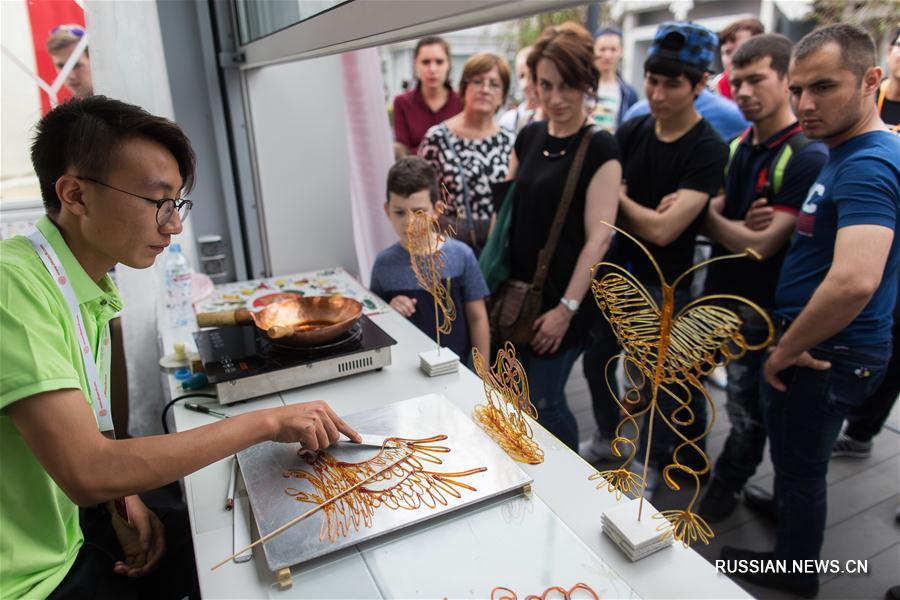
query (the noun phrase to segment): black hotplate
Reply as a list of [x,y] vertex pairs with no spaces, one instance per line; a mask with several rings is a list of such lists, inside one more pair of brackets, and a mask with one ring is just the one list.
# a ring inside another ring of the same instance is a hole
[[342,337],[325,345],[316,347],[296,347],[270,340],[255,327],[251,326],[207,329],[195,332],[194,337],[206,374],[213,384],[294,367],[309,365],[321,360],[341,357],[395,345],[396,341],[363,314],[356,325]]

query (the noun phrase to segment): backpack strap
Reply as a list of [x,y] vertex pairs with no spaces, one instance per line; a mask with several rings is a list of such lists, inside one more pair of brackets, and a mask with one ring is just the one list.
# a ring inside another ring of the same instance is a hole
[[730,165],[736,153],[741,142],[752,132],[752,128],[748,128],[729,142],[729,153],[724,172],[725,179],[727,179]]
[[792,158],[804,148],[812,142],[799,129],[791,134],[781,146],[773,159],[769,172],[771,195],[773,197],[779,193],[783,183],[784,174]]

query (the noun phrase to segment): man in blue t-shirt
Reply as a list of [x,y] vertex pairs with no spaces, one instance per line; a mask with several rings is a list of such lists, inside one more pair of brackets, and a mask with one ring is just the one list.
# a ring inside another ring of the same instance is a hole
[[[900,208],[900,140],[888,131],[875,110],[873,98],[881,78],[872,39],[862,30],[844,23],[821,28],[805,36],[795,47],[790,68],[790,92],[804,135],[822,141],[830,148],[830,159],[809,191],[798,216],[794,239],[784,262],[776,290],[775,311],[782,334],[773,347],[764,366],[761,400],[774,468],[777,526],[774,552],[757,552],[725,547],[722,559],[751,561],[786,560],[791,564],[820,558],[826,515],[826,475],[832,447],[847,414],[870,394],[883,378],[891,351],[890,334],[900,260],[900,238],[895,236]],[[757,584],[812,598],[819,591],[816,572],[752,573],[737,575]]]
[[[770,313],[773,309],[776,284],[796,217],[808,190],[828,158],[827,148],[820,142],[812,142],[803,135],[789,103],[787,73],[793,42],[780,34],[765,34],[753,37],[742,44],[733,56],[730,73],[734,99],[753,126],[731,142],[729,165],[726,169],[725,194],[711,200],[703,226],[704,232],[714,241],[713,258],[754,248],[764,259],[714,262],[709,267],[706,282],[706,294],[735,294],[750,300]],[[740,493],[762,459],[766,440],[759,404],[759,379],[765,350],[747,352],[743,357],[728,364],[727,409],[731,428],[723,450],[716,462],[710,483],[699,506],[700,515],[712,523],[730,516],[739,501]],[[755,311],[740,304],[737,308],[744,322],[742,332],[751,344],[759,344],[767,338],[768,327]],[[763,205],[772,208],[772,222],[762,230],[751,229],[744,221],[749,209]]]
[[[432,296],[419,285],[411,267],[406,237],[406,231],[410,213],[421,210],[430,213],[438,199],[437,179],[434,169],[420,157],[403,157],[392,166],[388,175],[385,211],[400,241],[380,252],[373,267],[370,285],[371,290],[386,301],[396,310],[433,339],[436,334],[436,318]],[[471,247],[464,243],[449,238],[441,248],[443,263],[442,275],[457,311],[457,316],[450,333],[440,338],[441,345],[453,350],[465,364],[474,345],[484,357],[490,357],[489,329],[485,298],[490,294]]]

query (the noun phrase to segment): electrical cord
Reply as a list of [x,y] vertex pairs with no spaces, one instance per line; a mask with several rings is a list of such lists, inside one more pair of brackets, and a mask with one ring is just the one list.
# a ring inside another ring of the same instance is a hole
[[161,420],[163,429],[166,435],[169,433],[166,418],[168,412],[175,403],[181,400],[189,398],[201,398],[218,399],[217,395],[209,393],[187,393],[179,396],[173,399],[166,404],[162,412]]

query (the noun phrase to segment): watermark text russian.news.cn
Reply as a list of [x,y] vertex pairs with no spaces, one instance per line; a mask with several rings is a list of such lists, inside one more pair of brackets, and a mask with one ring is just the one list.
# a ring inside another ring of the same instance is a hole
[[776,559],[749,559],[727,560],[715,560],[714,565],[717,572],[730,575],[737,574],[859,574],[868,574],[868,561],[852,559],[843,561],[836,559],[798,560]]

